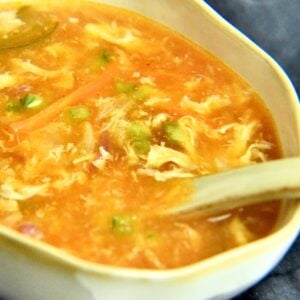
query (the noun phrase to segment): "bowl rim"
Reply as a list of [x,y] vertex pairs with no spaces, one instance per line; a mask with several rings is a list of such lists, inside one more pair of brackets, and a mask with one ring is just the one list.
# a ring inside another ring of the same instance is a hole
[[[289,205],[293,206],[293,212],[288,222],[274,232],[262,238],[257,240],[212,256],[195,263],[178,268],[161,270],[141,269],[114,266],[91,262],[72,255],[65,252],[56,247],[41,241],[30,238],[12,229],[0,224],[0,238],[9,241],[10,246],[20,248],[27,253],[33,252],[42,258],[49,260],[56,264],[73,268],[78,272],[82,272],[95,275],[142,280],[177,280],[187,276],[191,276],[196,273],[202,277],[204,277],[225,265],[237,264],[246,258],[255,256],[259,253],[267,253],[277,245],[279,246],[282,242],[288,238],[294,240],[300,231],[300,203],[295,201]],[[188,0],[199,9],[226,34],[238,39],[270,65],[279,77],[288,94],[289,103],[295,112],[296,118],[297,135],[299,135],[298,148],[300,156],[300,108],[296,91],[284,70],[279,65],[274,59],[238,29],[228,22],[209,5],[202,0]],[[1,0],[0,4],[7,2]]]
[[[44,242],[25,236],[7,227],[0,225],[0,238],[4,238],[9,243],[9,247],[13,247],[19,249],[27,255],[32,255],[36,258],[50,262],[55,265],[74,269],[76,273],[84,273],[103,277],[104,276],[110,277],[132,279],[144,281],[152,281],[156,280],[171,281],[177,281],[185,277],[194,277],[195,274],[203,278],[229,265],[235,265],[245,260],[263,253],[267,253],[273,250],[276,246],[280,246],[285,239],[291,235],[293,241],[297,235],[297,229],[295,232],[295,227],[299,227],[300,212],[299,208],[290,222],[278,230],[265,237],[238,247],[226,251],[207,258],[195,263],[188,265],[172,269],[156,270],[121,267],[96,263],[82,259]],[[295,201],[294,206],[300,208]]]

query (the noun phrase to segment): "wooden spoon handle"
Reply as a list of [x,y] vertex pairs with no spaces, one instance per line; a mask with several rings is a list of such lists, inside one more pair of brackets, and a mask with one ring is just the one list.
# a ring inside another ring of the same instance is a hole
[[190,200],[167,211],[167,214],[174,214],[191,212],[201,208],[214,211],[219,210],[230,209],[247,205],[278,199],[300,199],[300,157],[281,159],[231,170],[226,172],[197,178],[195,181],[195,192]]

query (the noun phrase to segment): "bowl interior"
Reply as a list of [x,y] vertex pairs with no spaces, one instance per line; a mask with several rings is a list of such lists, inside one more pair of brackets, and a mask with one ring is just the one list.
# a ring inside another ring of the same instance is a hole
[[114,5],[135,11],[159,22],[173,29],[220,58],[226,64],[242,76],[261,96],[270,110],[277,125],[285,156],[290,156],[299,155],[300,151],[299,132],[299,107],[297,107],[297,96],[288,78],[273,60],[253,43],[245,37],[236,29],[219,18],[216,18],[215,13],[204,1],[196,0],[188,0],[184,1],[178,0],[150,1],[152,0],[137,1],[123,0],[94,0],[94,2],[99,2]]
[[[173,29],[218,57],[226,64],[244,78],[260,95],[274,118],[283,150],[283,156],[295,156],[300,155],[300,110],[297,95],[290,81],[284,72],[273,59],[257,46],[236,29],[225,21],[220,16],[216,16],[215,11],[203,1],[197,0],[169,0],[159,1],[145,0],[141,1],[121,0],[95,0],[93,1],[117,6],[135,11],[161,23]],[[298,204],[288,204],[283,202],[281,213],[277,226],[277,229],[287,224],[295,212],[295,207],[300,208]]]
[[[288,79],[282,70],[274,63],[272,59],[230,25],[224,22],[221,18],[216,16],[212,9],[202,1],[198,0],[165,0],[161,1],[145,0],[141,1],[123,0],[93,0],[99,2],[117,6],[132,10],[158,21],[163,24],[175,30],[206,49],[218,57],[224,62],[248,81],[262,97],[274,118],[282,144],[285,156],[294,156],[300,154],[300,118],[299,107],[296,94]],[[300,211],[300,206],[295,203],[283,205],[282,213],[278,225],[278,229],[292,222],[292,232],[294,235],[297,230],[296,213],[299,217]]]

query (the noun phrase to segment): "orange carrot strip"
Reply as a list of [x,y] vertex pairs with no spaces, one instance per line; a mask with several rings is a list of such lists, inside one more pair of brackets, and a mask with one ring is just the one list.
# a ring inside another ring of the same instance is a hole
[[33,130],[35,130],[44,126],[50,121],[60,114],[67,107],[81,102],[87,99],[98,92],[105,86],[111,83],[115,78],[117,73],[117,69],[116,65],[111,65],[95,80],[80,88],[68,95],[55,101],[55,102],[43,110],[39,112],[33,116],[25,120],[16,122],[10,124],[10,128],[16,133],[27,133]]

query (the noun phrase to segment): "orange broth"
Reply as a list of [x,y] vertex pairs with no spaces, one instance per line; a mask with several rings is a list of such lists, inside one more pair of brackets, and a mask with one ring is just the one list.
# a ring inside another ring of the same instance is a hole
[[[271,115],[256,92],[236,74],[215,57],[172,31],[134,13],[108,6],[83,2],[71,7],[0,7],[0,20],[8,17],[8,40],[12,31],[17,32],[13,42],[19,42],[18,32],[22,31],[27,14],[36,17],[37,13],[48,26],[38,39],[17,48],[11,46],[1,50],[1,45],[7,45],[7,41],[0,41],[0,221],[3,225],[52,245],[78,257],[97,263],[135,268],[164,269],[184,266],[268,235],[274,228],[280,207],[278,202],[245,207],[213,215],[188,218],[162,216],[161,211],[193,197],[193,177],[209,174],[281,157],[280,147]],[[71,101],[53,113],[53,103],[62,103],[66,98]],[[86,88],[91,82],[96,82],[94,89]]]

